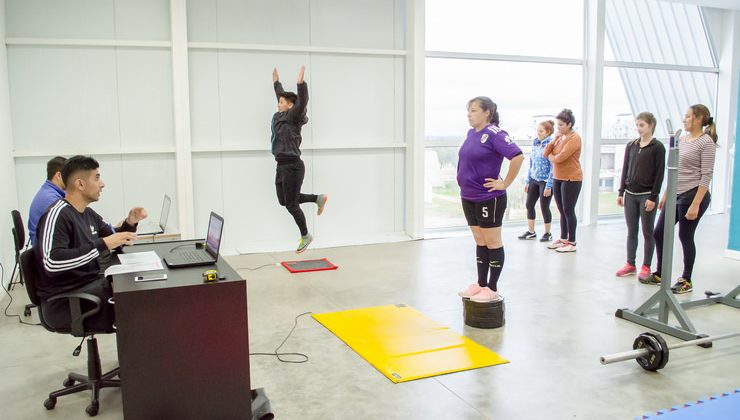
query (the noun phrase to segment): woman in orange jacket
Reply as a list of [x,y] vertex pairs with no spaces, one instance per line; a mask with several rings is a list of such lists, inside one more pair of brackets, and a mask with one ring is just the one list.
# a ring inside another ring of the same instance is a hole
[[577,222],[575,207],[582,186],[583,176],[579,160],[581,151],[582,143],[580,135],[573,130],[575,119],[571,110],[563,109],[557,116],[557,125],[558,133],[553,141],[548,144],[543,153],[553,164],[553,195],[560,215],[561,237],[548,246],[549,249],[554,249],[558,252],[576,252],[576,232]]

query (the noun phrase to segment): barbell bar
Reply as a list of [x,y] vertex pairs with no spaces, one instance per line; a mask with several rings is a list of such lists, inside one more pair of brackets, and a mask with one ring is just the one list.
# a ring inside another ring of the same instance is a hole
[[634,359],[646,370],[654,371],[663,368],[668,360],[669,350],[673,350],[686,347],[708,343],[719,340],[740,336],[740,332],[731,333],[705,337],[669,345],[666,344],[662,337],[658,334],[646,332],[636,338],[633,345],[633,350],[603,356],[599,359],[603,365]]

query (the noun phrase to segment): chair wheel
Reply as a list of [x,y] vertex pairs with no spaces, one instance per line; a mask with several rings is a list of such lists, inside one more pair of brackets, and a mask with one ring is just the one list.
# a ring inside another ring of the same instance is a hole
[[70,387],[74,385],[75,384],[75,380],[71,378],[68,378],[63,381],[63,386],[66,387]]
[[44,406],[47,410],[51,410],[55,407],[56,403],[56,398],[49,398],[44,401]]
[[31,316],[31,310],[28,308],[26,308],[23,313],[25,317],[27,317]]
[[96,416],[98,414],[99,406],[97,403],[93,403],[89,405],[88,405],[85,410],[88,415],[92,417],[92,416]]

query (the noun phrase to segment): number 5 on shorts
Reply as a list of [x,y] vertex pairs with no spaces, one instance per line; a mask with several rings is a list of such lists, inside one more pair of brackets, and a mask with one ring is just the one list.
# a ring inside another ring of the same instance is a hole
[[481,213],[484,218],[487,218],[488,216],[488,210],[487,206],[485,207],[481,207]]

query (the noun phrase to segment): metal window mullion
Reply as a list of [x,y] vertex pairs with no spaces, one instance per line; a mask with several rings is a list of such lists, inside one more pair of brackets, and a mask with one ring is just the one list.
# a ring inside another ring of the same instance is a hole
[[465,52],[443,51],[435,51],[427,50],[425,54],[426,58],[449,59],[474,60],[504,62],[542,63],[547,64],[584,65],[584,60],[580,59],[576,59],[559,57],[531,56],[506,55],[498,54],[471,53]]

